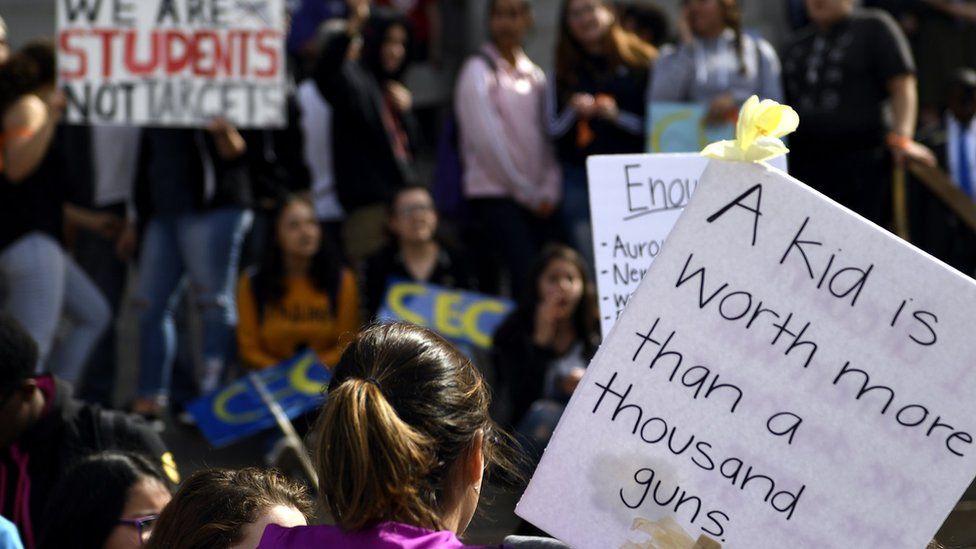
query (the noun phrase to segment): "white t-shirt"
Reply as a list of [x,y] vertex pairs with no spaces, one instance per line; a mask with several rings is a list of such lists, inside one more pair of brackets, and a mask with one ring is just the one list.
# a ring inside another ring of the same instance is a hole
[[140,128],[125,126],[92,126],[91,131],[91,141],[94,177],[93,202],[95,206],[106,206],[119,203],[128,203],[132,194],[133,181],[135,174],[140,134]]
[[315,84],[310,78],[300,84],[297,89],[297,98],[300,111],[304,145],[303,156],[310,173],[312,198],[317,217],[321,221],[338,221],[343,219],[345,215],[336,193],[333,160],[332,137],[332,108],[320,94]]

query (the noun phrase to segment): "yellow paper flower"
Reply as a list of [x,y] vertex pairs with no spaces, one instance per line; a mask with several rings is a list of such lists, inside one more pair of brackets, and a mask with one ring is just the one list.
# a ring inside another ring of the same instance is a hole
[[721,141],[709,145],[700,153],[706,157],[727,160],[753,162],[767,160],[787,153],[788,149],[780,138],[796,130],[800,121],[797,113],[790,107],[768,99],[760,102],[757,96],[753,95],[742,105],[736,127],[736,139]]

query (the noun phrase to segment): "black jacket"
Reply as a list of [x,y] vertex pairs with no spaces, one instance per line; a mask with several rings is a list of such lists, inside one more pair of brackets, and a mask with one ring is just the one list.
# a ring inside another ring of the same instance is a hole
[[284,128],[245,130],[241,132],[247,144],[247,150],[245,154],[249,168],[255,207],[272,207],[287,194],[300,193],[310,189],[310,174],[304,158],[304,142],[301,123],[301,113],[294,95],[290,90],[286,97],[287,124]]
[[[415,181],[412,162],[398,159],[394,153],[393,142],[382,117],[385,93],[377,76],[362,63],[345,59],[353,37],[344,32],[326,43],[314,71],[314,80],[320,92],[333,108],[332,132],[333,136],[333,156],[337,193],[341,204],[347,212],[365,206],[389,201],[397,189]],[[407,138],[411,155],[416,153],[418,138],[414,116],[408,112],[399,115],[399,122]]]
[[[215,143],[209,132],[203,129],[179,128],[145,128],[141,135],[135,181],[134,199],[140,221],[144,222],[159,212],[153,196],[153,179],[157,174],[151,173],[154,162],[169,164],[175,162],[183,163],[185,170],[181,176],[192,190],[192,209],[198,211],[230,206],[250,208],[252,201],[252,191],[247,154],[230,161],[222,160],[217,152]],[[206,196],[204,160],[194,143],[199,133],[212,161],[215,174],[215,188],[212,196]],[[173,158],[174,151],[163,149],[162,144],[183,144],[175,150],[180,158]]]
[[[397,245],[393,243],[366,259],[363,276],[365,300],[369,319],[373,319],[382,306],[389,281],[394,278],[412,280]],[[429,283],[453,289],[473,290],[477,288],[470,269],[463,255],[459,252],[441,245],[436,265],[428,280],[419,282]]]
[[4,479],[4,493],[0,495],[0,514],[13,521],[15,515],[21,515],[16,523],[23,537],[26,520],[23,513],[15,510],[18,499],[22,502],[29,485],[29,514],[26,518],[31,522],[35,540],[41,532],[40,521],[53,488],[69,468],[87,456],[105,450],[131,451],[143,454],[159,466],[174,484],[179,480],[172,458],[159,436],[139,418],[119,412],[104,410],[72,398],[70,386],[55,380],[52,393],[44,392],[49,406],[40,420],[9,447],[0,449],[0,478]]
[[[614,98],[621,112],[627,112],[644,120],[647,108],[646,99],[650,68],[633,68],[622,65],[612,70],[607,59],[600,57],[584,56],[576,75],[576,84],[571,89],[564,88],[555,83],[555,99],[557,112],[562,113],[569,109],[569,98],[575,93],[586,93],[592,95],[609,95]],[[581,122],[577,119],[571,126],[555,129],[556,153],[561,161],[583,166],[590,155],[637,153],[645,151],[645,131],[643,127],[635,134],[615,123],[596,118],[588,121],[594,139],[582,149],[577,142],[578,127]]]
[[[531,406],[537,400],[543,398],[546,373],[551,363],[559,357],[553,349],[537,346],[533,340],[534,318],[519,308],[512,312],[497,330],[494,337],[492,350],[494,362],[502,392],[506,393],[510,401],[510,422],[512,426],[517,426]],[[594,355],[599,345],[598,334],[594,334],[592,339],[583,339],[583,358],[588,362]]]

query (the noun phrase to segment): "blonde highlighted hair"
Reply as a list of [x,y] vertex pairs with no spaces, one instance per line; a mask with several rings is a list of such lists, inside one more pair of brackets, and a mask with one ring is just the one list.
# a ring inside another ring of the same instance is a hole
[[471,361],[434,332],[413,325],[397,323],[376,325],[361,332],[345,351],[335,369],[326,403],[319,418],[316,466],[320,481],[320,495],[338,525],[346,531],[361,530],[382,522],[395,521],[436,530],[444,529],[440,518],[457,474],[456,466],[470,456],[477,433],[484,433],[483,453],[487,463],[511,470],[511,444],[499,441],[499,432],[489,416],[490,394],[483,378]]

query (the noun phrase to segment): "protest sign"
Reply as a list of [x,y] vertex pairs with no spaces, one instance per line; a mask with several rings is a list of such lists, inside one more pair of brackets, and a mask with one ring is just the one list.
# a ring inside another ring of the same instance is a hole
[[[193,401],[186,406],[203,434],[214,447],[224,446],[275,425],[275,419],[257,390],[248,378],[242,378],[210,394]],[[331,373],[318,360],[314,353],[309,351],[301,354],[279,365],[259,371],[257,375],[288,417],[292,419],[318,407],[323,402],[325,390],[331,378]]]
[[727,123],[710,125],[705,123],[707,105],[692,103],[664,102],[649,102],[647,122],[648,145],[646,150],[653,153],[682,153],[698,152],[711,142],[732,138],[735,133],[735,124]]
[[493,333],[515,306],[511,301],[467,291],[453,290],[430,284],[423,284],[393,279],[389,284],[383,305],[377,316],[380,321],[404,321],[429,328],[453,342],[485,349],[491,348]]
[[[708,161],[697,153],[592,156],[587,163],[595,264],[602,334],[605,338],[653,261],[695,189]],[[769,163],[781,169],[786,170],[786,157],[776,157]]]
[[285,124],[284,6],[281,0],[57,0],[57,49],[59,81],[67,96],[66,120],[71,123],[204,127],[215,117],[222,116],[238,127],[279,127]]
[[693,540],[704,534],[728,548],[809,547],[919,548],[926,545],[976,474],[976,449],[972,445],[976,419],[976,372],[971,365],[976,352],[976,283],[777,170],[755,163],[711,161],[690,201],[631,301],[599,350],[573,396],[518,507],[517,514],[578,549],[654,547],[675,526]]

